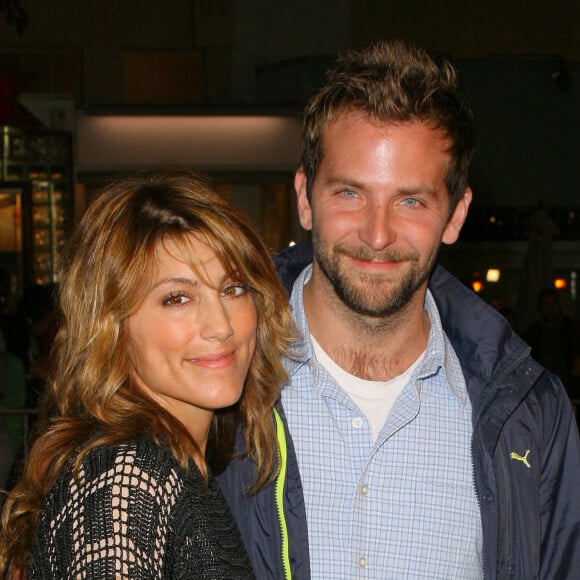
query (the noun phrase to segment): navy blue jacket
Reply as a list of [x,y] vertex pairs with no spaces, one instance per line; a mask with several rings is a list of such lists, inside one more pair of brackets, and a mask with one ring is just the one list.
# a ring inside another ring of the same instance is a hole
[[[444,328],[461,363],[472,406],[474,484],[481,511],[485,579],[580,579],[580,441],[570,402],[559,380],[530,357],[529,348],[511,329],[504,318],[441,267],[437,266],[431,277],[429,287],[436,301]],[[253,479],[253,465],[247,460],[233,461],[219,480],[238,522],[258,578],[286,578],[281,562],[283,543],[271,485],[252,495],[243,493]],[[290,435],[286,430],[287,458],[284,507],[292,579],[310,579],[306,518],[298,466]],[[300,244],[275,256],[279,276],[289,292],[298,273],[312,260],[310,244]],[[510,452],[530,449],[529,469],[520,461],[510,460]]]

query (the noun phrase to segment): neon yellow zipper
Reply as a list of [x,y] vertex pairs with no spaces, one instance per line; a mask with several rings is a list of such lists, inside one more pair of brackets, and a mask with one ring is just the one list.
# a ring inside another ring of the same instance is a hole
[[276,423],[276,429],[279,451],[279,472],[276,479],[275,496],[281,534],[282,546],[282,552],[281,556],[284,573],[284,579],[289,580],[292,578],[290,566],[289,551],[289,542],[283,502],[284,488],[286,479],[287,463],[287,448],[286,437],[283,423],[278,411],[274,408],[274,415]]

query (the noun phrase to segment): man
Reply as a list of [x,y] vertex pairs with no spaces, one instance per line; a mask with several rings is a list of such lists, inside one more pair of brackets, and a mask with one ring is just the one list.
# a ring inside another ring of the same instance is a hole
[[237,518],[258,578],[462,578],[569,578],[580,569],[580,506],[575,491],[580,475],[580,444],[570,405],[559,380],[530,358],[529,349],[498,313],[435,263],[440,244],[456,242],[473,196],[466,177],[475,142],[471,116],[457,93],[455,72],[448,62],[438,65],[424,52],[398,42],[379,45],[341,57],[305,110],[303,155],[295,180],[301,226],[312,232],[313,259],[308,246],[300,245],[276,256],[279,273],[289,292],[301,340],[286,365],[289,378],[277,413],[281,450],[280,474],[269,488],[253,495],[242,492],[252,483],[252,462],[236,460],[221,477],[221,485]]

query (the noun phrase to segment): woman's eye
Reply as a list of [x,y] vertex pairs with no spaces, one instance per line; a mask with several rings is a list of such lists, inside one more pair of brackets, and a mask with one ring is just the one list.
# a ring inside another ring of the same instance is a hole
[[163,304],[171,306],[176,305],[180,305],[184,304],[189,301],[189,297],[186,294],[179,292],[175,293],[172,293],[164,299]]
[[247,292],[247,286],[240,284],[233,284],[226,287],[222,290],[222,295],[226,297],[237,297],[241,296]]

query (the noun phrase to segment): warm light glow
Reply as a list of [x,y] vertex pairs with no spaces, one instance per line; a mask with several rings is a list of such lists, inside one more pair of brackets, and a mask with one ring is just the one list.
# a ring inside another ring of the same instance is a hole
[[291,247],[297,244],[296,243],[296,242],[292,240],[292,241],[289,242],[288,246]]
[[489,220],[492,224],[497,222],[495,221],[497,221],[495,216],[491,216],[489,219]]
[[476,292],[478,293],[483,290],[484,286],[483,282],[479,280],[474,280],[472,283],[472,289]]
[[496,268],[491,268],[487,270],[486,277],[486,281],[495,283],[499,281],[501,273],[501,270]]
[[293,171],[299,161],[301,125],[299,117],[234,115],[230,116],[158,115],[86,115],[79,112],[76,117],[77,149],[77,171],[121,170],[144,167],[151,168],[167,166],[174,167],[194,167],[202,171],[210,169],[233,170],[241,169],[250,170]]
[[557,289],[564,289],[567,287],[567,283],[565,279],[563,278],[556,278],[554,281],[554,287]]

